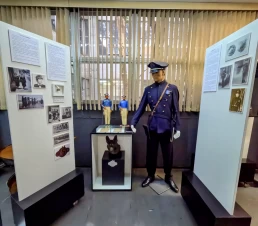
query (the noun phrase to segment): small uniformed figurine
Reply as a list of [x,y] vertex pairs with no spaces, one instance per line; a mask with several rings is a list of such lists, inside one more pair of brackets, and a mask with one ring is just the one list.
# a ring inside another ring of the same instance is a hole
[[106,125],[110,125],[111,114],[112,110],[112,102],[109,98],[109,94],[106,93],[105,95],[105,99],[102,101],[102,105],[101,105],[103,108],[103,113],[105,117],[105,123]]
[[149,68],[155,83],[145,88],[139,107],[133,117],[131,123],[131,127],[134,133],[136,132],[135,127],[145,110],[148,103],[152,111],[149,117],[148,123],[146,131],[148,137],[147,152],[146,164],[148,175],[146,179],[142,183],[142,187],[145,187],[154,181],[155,177],[157,158],[159,143],[161,144],[165,176],[165,181],[174,192],[178,192],[179,190],[177,186],[171,178],[171,172],[173,161],[173,138],[177,139],[180,135],[179,127],[180,123],[179,106],[179,95],[178,88],[174,85],[167,83],[165,79],[165,69],[169,64],[162,62],[152,62],[148,64]]
[[126,126],[127,124],[128,108],[128,101],[126,100],[126,96],[124,95],[123,94],[122,99],[119,104],[119,107],[118,105],[121,114],[122,124],[122,126]]

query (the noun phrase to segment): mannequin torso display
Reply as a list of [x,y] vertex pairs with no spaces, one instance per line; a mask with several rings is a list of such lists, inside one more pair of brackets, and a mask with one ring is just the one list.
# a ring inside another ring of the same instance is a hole
[[151,68],[151,72],[154,80],[153,84],[145,88],[139,107],[132,119],[131,126],[133,132],[136,132],[135,127],[143,113],[144,113],[147,105],[149,105],[152,111],[149,117],[148,124],[148,133],[147,166],[148,177],[143,181],[142,186],[145,187],[149,185],[154,179],[156,168],[157,156],[159,144],[160,144],[162,150],[165,176],[165,181],[173,191],[178,192],[178,189],[173,180],[170,180],[173,160],[173,143],[172,145],[173,138],[177,139],[180,135],[179,127],[180,125],[179,102],[179,93],[177,87],[174,85],[167,83],[165,79],[165,69],[168,65],[167,63],[159,62],[152,62],[147,66]]

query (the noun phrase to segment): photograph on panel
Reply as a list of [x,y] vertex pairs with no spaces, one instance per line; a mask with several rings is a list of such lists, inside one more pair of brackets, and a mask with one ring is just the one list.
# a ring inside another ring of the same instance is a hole
[[248,54],[249,52],[249,46],[251,37],[251,33],[248,34],[243,36],[238,39],[227,44],[226,55],[225,60],[227,61],[243,56]]
[[239,89],[232,89],[231,92],[231,97],[229,110],[232,112],[237,112],[242,113],[243,109],[243,106],[245,94],[245,89],[243,88]]
[[69,141],[69,133],[64,133],[66,134],[63,134],[56,136],[52,139],[54,139],[54,145],[56,145],[60,143],[62,143],[66,141]]
[[18,94],[17,97],[18,107],[20,110],[27,109],[40,109],[44,108],[44,102],[43,95],[26,95]]
[[54,147],[55,159],[56,160],[58,160],[70,154],[70,144],[63,144],[65,145],[55,148]]
[[247,58],[239,61],[236,61],[234,67],[233,80],[232,84],[235,85],[244,85],[248,84],[249,73],[250,71],[251,58]]
[[45,77],[44,75],[37,74],[33,74],[33,88],[44,89],[46,88]]
[[67,122],[63,122],[65,123],[55,124],[53,126],[53,134],[57,134],[62,132],[69,131],[69,123]]
[[52,96],[57,97],[63,97],[64,95],[64,85],[58,84],[52,84]]
[[72,108],[70,107],[61,107],[62,120],[65,119],[70,119],[72,116]]
[[60,110],[59,105],[51,105],[53,106],[48,106],[47,110],[48,112],[48,123],[53,123],[60,122]]
[[31,83],[31,74],[30,70],[24,69],[15,68],[11,67],[8,67],[8,74],[9,82],[10,92],[32,92]]
[[221,89],[225,89],[230,88],[230,83],[232,75],[232,65],[231,65],[224,67],[220,68],[219,78],[218,83],[219,81],[218,88]]

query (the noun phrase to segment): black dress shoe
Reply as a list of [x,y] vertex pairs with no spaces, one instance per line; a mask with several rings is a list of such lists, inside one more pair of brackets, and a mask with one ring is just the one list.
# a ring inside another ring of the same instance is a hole
[[155,178],[153,177],[147,176],[149,177],[144,178],[146,179],[142,182],[142,187],[146,187],[151,183],[153,182]]
[[166,178],[165,181],[169,186],[171,190],[172,190],[176,193],[180,192],[179,191],[178,187],[177,186],[173,180],[169,178]]

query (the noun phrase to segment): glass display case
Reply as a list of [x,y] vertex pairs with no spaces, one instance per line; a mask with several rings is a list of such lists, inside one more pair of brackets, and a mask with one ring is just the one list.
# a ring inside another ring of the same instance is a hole
[[92,190],[131,190],[132,188],[132,131],[130,127],[124,127],[112,125],[100,125],[92,131],[91,135],[92,155]]

